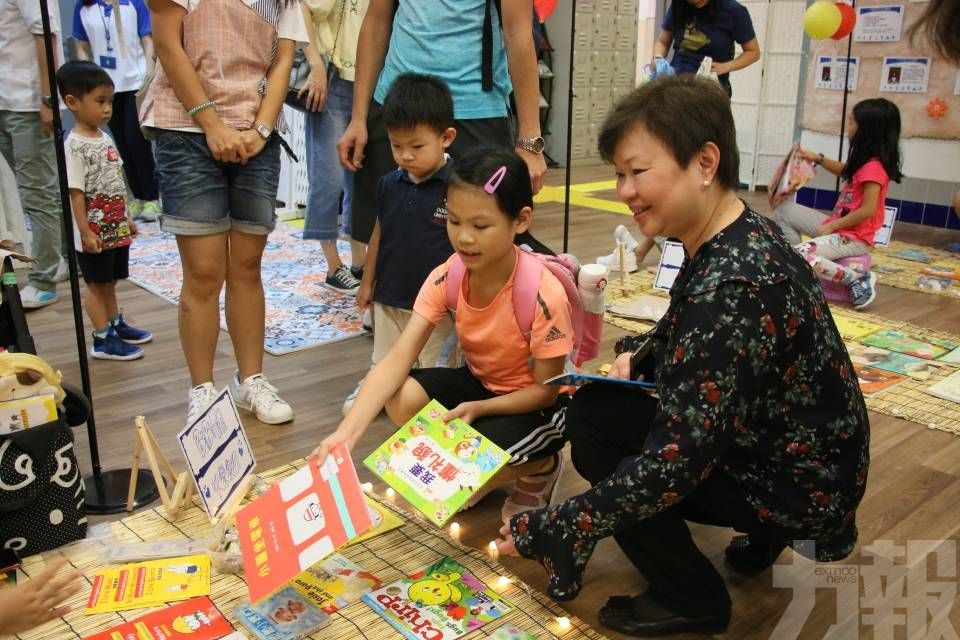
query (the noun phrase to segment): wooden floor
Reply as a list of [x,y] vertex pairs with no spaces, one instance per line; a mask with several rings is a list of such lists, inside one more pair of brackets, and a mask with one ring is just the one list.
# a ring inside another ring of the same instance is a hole
[[[957,539],[960,523],[960,438],[872,412],[872,459],[867,494],[858,515],[863,545],[887,538],[902,546],[910,539]],[[145,414],[167,455],[180,467],[184,466],[174,436],[183,425],[188,378],[178,339],[176,307],[129,283],[119,286],[120,301],[130,322],[154,331],[154,342],[145,346],[146,356],[137,362],[90,361],[101,460],[104,469],[129,466],[133,441],[134,415]],[[297,412],[293,424],[272,427],[249,418],[245,422],[261,470],[304,456],[339,423],[341,402],[369,367],[372,338],[362,337],[278,357],[266,355],[265,371]],[[723,567],[722,552],[731,531],[697,526],[694,535],[727,579],[734,603],[734,616],[726,638],[768,638],[791,600],[791,591],[773,588],[771,571],[747,581]],[[596,613],[609,595],[640,592],[646,583],[609,539],[599,546],[589,566],[581,597],[564,607],[601,630]],[[30,313],[28,319],[39,352],[71,381],[80,384],[69,288],[61,284],[62,302]],[[960,300],[882,287],[871,313],[960,334]],[[628,217],[573,207],[570,226],[570,250],[588,261],[612,249],[612,230],[619,224],[633,225]],[[501,495],[497,492],[460,517],[465,542],[482,548],[497,535]],[[533,230],[548,246],[562,247],[562,204],[538,205]],[[830,592],[820,592],[815,609],[797,637],[822,638],[838,617]],[[937,246],[960,241],[960,233],[904,224],[897,227],[894,238]],[[223,333],[216,358],[216,383],[222,387],[234,372],[231,344]],[[537,564],[519,559],[505,559],[507,566],[536,588],[545,588],[544,574]],[[359,460],[394,429],[382,416],[369,430],[355,451]],[[575,168],[572,182],[580,183],[613,178],[609,167]],[[562,496],[573,495],[587,486],[570,465],[562,478]],[[85,471],[91,470],[86,434],[82,428],[77,431],[78,456]],[[765,199],[757,194],[743,194],[762,212],[767,210]],[[607,325],[604,343],[609,344],[623,332]],[[859,551],[844,564],[869,564]],[[553,170],[548,182],[562,185],[563,171]],[[960,630],[960,606],[954,606],[950,618]],[[873,628],[861,623],[859,636],[873,638]],[[947,584],[956,594],[957,578],[947,579]],[[792,552],[786,551],[779,561],[792,562]],[[902,627],[892,637],[907,637]],[[371,479],[365,469],[361,470],[362,480]],[[840,618],[856,614],[852,611],[842,611]]]

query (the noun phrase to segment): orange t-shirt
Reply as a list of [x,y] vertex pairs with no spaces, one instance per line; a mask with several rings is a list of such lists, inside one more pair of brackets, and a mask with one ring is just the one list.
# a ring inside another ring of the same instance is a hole
[[[518,326],[512,300],[516,265],[514,272],[492,302],[485,308],[474,308],[466,302],[469,283],[469,271],[464,276],[456,311],[455,329],[466,361],[471,371],[489,391],[502,395],[527,387],[535,382],[529,358],[548,359],[567,355],[573,350],[574,340],[570,306],[563,286],[547,268],[543,267],[539,289],[539,297],[529,342],[525,338]],[[448,315],[446,300],[446,275],[453,256],[443,264],[434,269],[422,286],[412,310],[435,325]]]

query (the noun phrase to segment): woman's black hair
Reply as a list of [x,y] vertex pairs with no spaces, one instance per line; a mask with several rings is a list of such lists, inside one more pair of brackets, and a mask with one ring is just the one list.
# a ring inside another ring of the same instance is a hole
[[922,32],[936,51],[947,60],[955,64],[960,64],[960,3],[955,0],[930,0],[923,14],[910,28],[908,32],[911,43],[917,34]]
[[717,13],[717,3],[711,0],[701,9],[697,9],[689,4],[686,0],[672,0],[671,4],[673,44],[675,47],[678,40],[682,41],[684,34],[686,23],[698,12],[705,13],[709,20],[713,21]]
[[528,167],[521,157],[513,150],[500,147],[476,147],[456,158],[449,186],[469,186],[483,189],[503,166],[506,172],[492,193],[496,200],[499,209],[509,218],[517,219],[524,207],[533,207],[533,196]]
[[893,102],[883,98],[872,98],[860,101],[853,108],[853,117],[857,125],[857,130],[850,142],[850,149],[845,167],[841,175],[846,180],[850,180],[861,167],[873,158],[878,158],[890,179],[898,183],[902,178],[899,142],[901,127],[901,119],[899,110]]
[[739,187],[739,154],[736,138],[736,131],[728,96],[718,82],[689,74],[662,76],[645,83],[624,97],[606,117],[598,137],[598,149],[604,162],[611,162],[618,145],[635,127],[640,126],[651,136],[659,140],[671,153],[679,166],[686,168],[706,144],[712,142],[719,150],[719,162],[714,179],[722,186],[735,192]]

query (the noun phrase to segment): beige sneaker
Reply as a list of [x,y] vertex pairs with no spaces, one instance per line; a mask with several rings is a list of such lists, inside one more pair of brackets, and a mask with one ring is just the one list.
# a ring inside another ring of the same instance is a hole
[[278,424],[291,421],[294,417],[292,409],[288,403],[279,397],[277,390],[262,374],[255,374],[240,382],[236,376],[231,380],[230,387],[237,407],[252,413],[262,422],[270,424]]
[[561,451],[554,455],[554,464],[551,470],[540,474],[521,477],[516,481],[513,493],[506,499],[501,510],[502,521],[508,525],[513,515],[529,511],[543,508],[553,503],[565,462]]

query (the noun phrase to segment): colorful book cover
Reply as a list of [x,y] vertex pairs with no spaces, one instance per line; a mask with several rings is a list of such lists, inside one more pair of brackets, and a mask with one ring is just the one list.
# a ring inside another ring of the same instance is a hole
[[442,423],[442,416],[448,412],[439,402],[432,400],[364,460],[364,464],[392,487],[431,521],[441,526],[469,500],[509,459],[509,455],[462,420],[456,419],[447,424]]
[[334,554],[325,560],[297,576],[290,585],[326,614],[333,614],[339,609],[358,601],[362,595],[381,586],[381,581],[374,575],[355,564],[341,554]]
[[510,626],[504,626],[499,628],[489,636],[490,640],[539,640],[536,636],[530,634],[516,627]]
[[960,366],[960,347],[959,347],[937,358],[937,361],[943,363],[956,366]]
[[871,395],[891,388],[907,380],[907,376],[864,365],[854,363],[853,367],[856,373],[861,390],[864,395]]
[[57,408],[55,398],[51,393],[27,398],[0,402],[0,434],[13,433],[33,426],[42,425],[57,420]]
[[905,260],[924,263],[933,263],[936,257],[925,251],[908,247],[887,254],[888,256]]
[[839,333],[844,341],[854,341],[882,329],[881,325],[837,313],[833,313],[833,318]]
[[872,265],[871,270],[879,274],[884,275],[890,275],[902,272],[906,269],[901,266],[886,264],[881,263]]
[[552,377],[545,380],[543,384],[558,386],[566,386],[579,387],[590,383],[613,384],[623,386],[637,390],[656,390],[656,384],[645,380],[633,380],[621,378],[616,378],[599,375],[574,372],[561,374]]
[[92,614],[141,608],[210,594],[210,558],[205,553],[122,565],[95,573],[92,589],[86,605],[86,614]]
[[918,335],[892,329],[886,329],[871,334],[858,340],[863,344],[926,359],[934,359],[944,355],[960,346],[957,342]]
[[927,393],[936,397],[958,403],[960,403],[960,371],[954,373],[926,389]]
[[240,605],[234,608],[234,614],[239,622],[261,640],[296,640],[306,637],[328,622],[329,616],[313,604],[293,587],[286,587],[258,603]]
[[925,379],[929,378],[931,371],[936,369],[940,366],[933,361],[887,350],[876,347],[865,346],[860,344],[855,344],[848,347],[852,362],[865,365],[918,379]]
[[450,640],[458,638],[500,618],[511,610],[512,606],[486,585],[449,557],[443,557],[425,569],[364,595],[363,600],[397,630],[410,640]]
[[345,546],[349,546],[353,545],[398,528],[403,525],[404,521],[390,510],[373,499],[366,497],[367,505],[371,518],[373,522],[373,526],[361,535],[348,542]]
[[934,275],[922,275],[917,278],[916,283],[918,288],[935,292],[943,291],[949,288],[953,281],[949,278],[933,276]]
[[306,466],[272,487],[237,513],[236,524],[251,601],[255,603],[273,591],[287,584],[296,576],[325,558],[349,541],[370,528],[372,521],[347,446],[342,443],[332,450],[321,466],[316,458],[311,458]]
[[215,640],[229,635],[234,631],[233,627],[221,614],[209,597],[198,597],[154,611],[106,630],[87,637],[83,640]]

